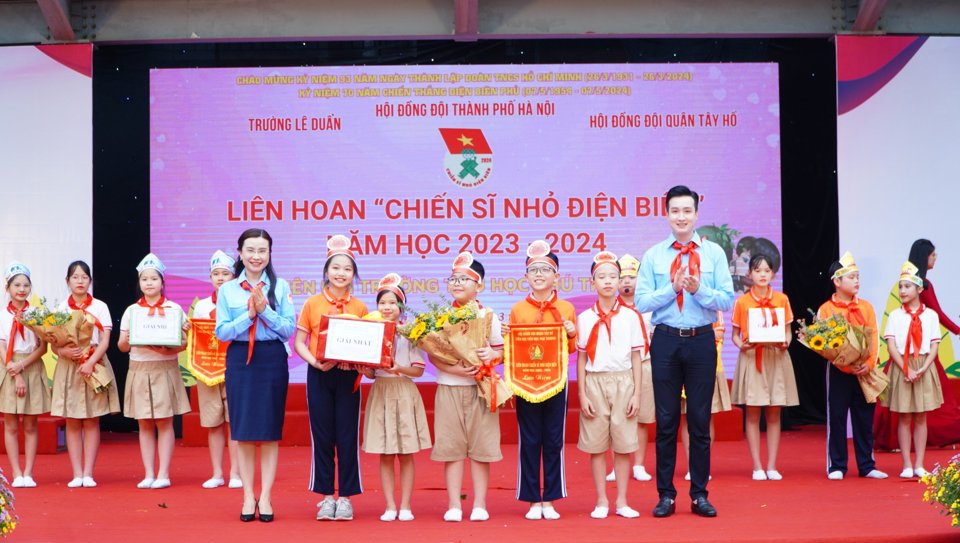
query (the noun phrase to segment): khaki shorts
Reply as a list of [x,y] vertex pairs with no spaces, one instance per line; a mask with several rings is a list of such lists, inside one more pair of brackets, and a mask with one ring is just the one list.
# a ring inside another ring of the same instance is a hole
[[438,385],[435,398],[434,411],[435,415],[434,426],[435,441],[431,454],[431,460],[446,462],[460,461],[467,458],[480,462],[493,462],[501,460],[499,412],[490,412],[489,407],[479,396],[478,387],[474,385],[462,386]]
[[220,426],[229,421],[225,383],[222,382],[213,386],[209,386],[199,381],[196,385],[197,392],[201,426],[207,428],[215,428]]
[[639,449],[638,434],[638,421],[636,416],[628,418],[626,412],[629,403],[634,394],[634,387],[632,370],[614,372],[587,372],[583,385],[586,397],[592,404],[596,413],[595,417],[591,419],[586,417],[581,409],[578,449],[590,454],[601,454],[612,448],[613,452],[619,454],[629,454]]

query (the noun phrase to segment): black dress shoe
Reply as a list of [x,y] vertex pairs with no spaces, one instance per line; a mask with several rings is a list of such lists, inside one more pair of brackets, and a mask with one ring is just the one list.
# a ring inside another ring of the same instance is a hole
[[653,517],[662,518],[670,516],[676,511],[675,499],[665,496],[660,498],[660,499],[653,511]]
[[263,522],[267,523],[275,521],[274,520],[274,515],[273,513],[267,514],[260,512],[259,511],[259,503],[258,506],[258,516],[260,521]]
[[246,514],[241,511],[240,518],[241,522],[251,522],[255,520],[258,507],[258,503],[255,504],[255,509],[254,513]]
[[691,511],[699,516],[708,517],[717,517],[717,510],[710,504],[706,497],[702,497],[695,500],[691,503]]

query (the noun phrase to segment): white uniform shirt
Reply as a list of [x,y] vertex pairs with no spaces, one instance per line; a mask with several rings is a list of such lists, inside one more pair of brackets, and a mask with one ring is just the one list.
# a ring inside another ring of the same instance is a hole
[[[90,306],[86,308],[86,311],[98,319],[106,333],[112,329],[112,318],[108,306],[101,300],[95,298]],[[91,342],[91,346],[97,346],[100,342],[100,332],[98,328],[94,326]],[[58,307],[58,311],[72,312],[73,310],[69,308],[67,301],[63,301]]]
[[[155,361],[160,361],[177,360],[178,354],[171,355],[159,353],[144,346],[131,346],[130,355],[130,360],[154,362]],[[131,310],[139,306],[135,303],[126,308],[121,318],[120,329],[121,332],[129,332]],[[183,311],[180,306],[171,300],[166,300],[162,305],[163,308],[169,308]]]
[[[409,368],[410,367],[425,367],[425,359],[423,351],[414,347],[408,339],[398,334],[395,335],[394,363],[395,367]],[[375,373],[375,378],[411,378],[405,375],[399,375],[393,374],[381,369],[377,369]]]
[[[486,312],[493,312],[493,317],[491,323],[491,332],[489,338],[489,343],[492,348],[497,349],[503,347],[504,341],[502,334],[502,324],[499,316],[488,307],[482,307],[479,313],[479,318],[485,318]],[[476,385],[478,381],[473,377],[463,377],[442,371],[437,371],[437,384],[441,385],[458,386],[465,386]]]
[[[609,335],[605,326],[601,325],[599,331],[596,352],[596,360],[589,360],[585,366],[586,372],[611,372],[628,370],[632,368],[631,355],[633,351],[643,351],[645,343],[640,323],[640,315],[626,307],[620,307],[619,311],[611,319],[611,334]],[[579,314],[577,321],[578,335],[578,350],[585,351],[594,325],[600,320],[595,305]]]
[[[911,318],[909,314],[901,307],[890,313],[884,334],[884,338],[894,338],[897,349],[902,356],[906,353],[907,339]],[[933,341],[939,342],[941,338],[939,326],[939,317],[931,308],[926,308],[920,315],[922,334],[921,343],[919,347],[919,354],[924,355],[930,353],[930,346]]]
[[[22,339],[18,332],[14,337],[14,354],[28,354],[33,352],[37,347],[39,343],[35,334],[29,327],[24,326],[24,334]],[[13,315],[4,309],[0,309],[0,340],[9,345],[11,329],[13,325]],[[6,352],[0,352],[0,358],[5,356]]]

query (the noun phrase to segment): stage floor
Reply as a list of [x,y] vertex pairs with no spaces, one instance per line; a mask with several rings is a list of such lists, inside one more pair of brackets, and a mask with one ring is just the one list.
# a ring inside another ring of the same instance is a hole
[[[407,523],[378,521],[384,507],[379,481],[378,459],[375,455],[361,454],[364,494],[354,499],[354,522],[316,522],[316,495],[307,490],[310,448],[281,447],[281,466],[273,496],[277,520],[272,524],[239,522],[241,491],[223,488],[206,491],[199,486],[210,474],[207,449],[177,446],[172,473],[173,487],[162,490],[137,490],[134,485],[143,477],[138,445],[135,434],[105,434],[96,472],[97,489],[67,489],[70,472],[67,454],[40,455],[35,473],[38,488],[17,490],[16,505],[22,521],[10,540],[37,543],[72,541],[122,542],[227,541],[233,543],[275,541],[295,542],[335,536],[340,541],[432,542],[437,541],[591,541],[846,541],[958,541],[960,534],[936,508],[921,501],[923,489],[918,482],[897,479],[901,466],[899,453],[876,453],[878,467],[892,475],[888,480],[865,480],[853,475],[842,481],[827,481],[824,471],[824,427],[812,426],[784,433],[779,468],[785,479],[779,482],[753,482],[746,442],[716,442],[713,451],[713,479],[709,487],[711,500],[720,513],[716,519],[703,519],[689,512],[688,483],[682,480],[685,464],[678,465],[678,514],[666,519],[654,519],[650,513],[656,501],[655,483],[631,481],[629,501],[643,516],[630,520],[614,517],[595,521],[588,516],[595,503],[588,456],[567,445],[568,498],[556,503],[562,518],[557,521],[529,521],[522,518],[528,506],[515,500],[516,445],[503,446],[504,460],[492,467],[488,523],[443,523],[446,502],[441,465],[430,461],[427,453],[417,455],[417,478],[413,510],[417,520]],[[956,450],[928,450],[928,469],[949,459]],[[468,480],[465,488],[467,512],[472,498]],[[647,470],[652,472],[654,450],[651,443]],[[615,494],[612,482],[607,489],[612,502]]]

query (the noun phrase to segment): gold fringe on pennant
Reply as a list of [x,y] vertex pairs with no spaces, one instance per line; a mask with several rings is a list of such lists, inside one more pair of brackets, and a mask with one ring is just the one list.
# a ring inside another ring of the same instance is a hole
[[569,339],[564,330],[562,334],[561,378],[558,383],[553,387],[545,391],[538,394],[533,394],[515,384],[511,372],[512,364],[505,361],[512,360],[510,352],[510,340],[504,341],[504,379],[515,396],[519,397],[531,403],[541,403],[562,392],[567,385],[569,377],[568,373],[569,367],[569,347],[568,343]]

